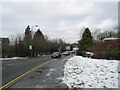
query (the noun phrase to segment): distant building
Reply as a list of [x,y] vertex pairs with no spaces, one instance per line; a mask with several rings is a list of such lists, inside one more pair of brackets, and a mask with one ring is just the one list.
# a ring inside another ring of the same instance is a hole
[[0,57],[8,57],[9,55],[8,56],[9,50],[9,38],[0,38]]
[[0,57],[2,57],[2,38],[0,38]]
[[120,38],[107,38],[103,39],[103,40],[99,42],[95,45],[89,48],[88,50],[94,53],[93,57],[98,58],[106,58],[106,51],[105,53],[106,48],[110,45],[114,47],[120,47]]
[[3,43],[9,43],[9,38],[0,38],[0,41]]
[[66,46],[66,50],[70,50],[70,46]]
[[74,47],[73,50],[74,51],[76,51],[80,49],[78,47]]
[[0,38],[0,45],[2,42],[2,38]]
[[74,49],[70,52],[74,53],[78,53],[77,52],[79,49],[77,46],[72,48]]

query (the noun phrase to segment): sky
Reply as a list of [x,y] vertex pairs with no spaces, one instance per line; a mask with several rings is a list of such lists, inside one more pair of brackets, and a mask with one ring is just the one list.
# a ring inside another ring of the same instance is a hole
[[[89,28],[93,33],[94,31],[101,32],[113,29],[114,26],[117,25],[118,21],[118,2],[95,2],[93,1],[89,2],[86,0],[86,2],[84,2],[77,0],[71,1],[73,0],[67,1],[59,1],[59,2],[47,0],[39,2],[34,1],[34,2],[30,0],[25,2],[21,1],[22,2],[15,2],[15,0],[12,0],[12,2],[9,2],[6,0],[6,3],[5,1],[1,3],[0,4],[0,12],[3,14],[0,14],[0,20],[1,18],[0,25],[2,25],[2,30],[0,34],[0,36],[5,37],[9,37],[13,35],[18,35],[19,33],[23,34],[27,25],[30,25],[31,26],[33,31],[36,31],[39,27],[43,34],[48,36],[48,38],[53,39],[60,38],[64,40],[65,42],[70,43],[74,43],[81,39],[82,32],[83,32],[85,27],[89,27]],[[38,27],[34,27],[37,25],[38,25]]]

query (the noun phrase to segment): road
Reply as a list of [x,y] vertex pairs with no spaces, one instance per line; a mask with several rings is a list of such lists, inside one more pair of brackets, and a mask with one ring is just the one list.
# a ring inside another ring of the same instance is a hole
[[[41,56],[43,57],[33,58],[26,59],[14,60],[4,60],[2,63],[2,81],[3,79],[2,85],[4,85],[17,77],[29,70],[41,64],[51,60],[51,57],[49,56]],[[49,77],[49,74],[51,72],[52,70],[55,71],[56,68],[57,72],[56,74],[56,72],[54,73],[53,74],[51,77],[52,78],[56,77],[59,78],[59,76],[62,76],[61,73],[63,69],[64,64],[66,59],[70,57],[70,56],[68,57],[62,56],[62,58],[56,60],[58,60],[55,64],[54,62],[51,64],[47,64],[50,66],[46,66],[50,68],[48,69],[45,68],[47,67],[43,67],[42,70],[38,70],[34,72],[40,73],[43,72],[43,69],[45,73],[39,76],[40,77],[42,81],[38,81],[40,80],[36,81],[39,82],[40,86],[41,85],[45,84],[44,85],[51,83],[55,83],[53,82],[56,80],[52,79],[54,81],[49,80],[49,82],[47,81],[45,76],[47,76],[48,75]],[[30,78],[33,78],[33,76],[29,76],[29,80],[27,77],[28,80],[22,80],[25,82],[22,82],[22,83],[18,85],[18,84],[12,87],[21,87],[21,84],[23,88],[25,84],[26,86],[24,87],[28,87],[29,84],[29,88],[32,84],[33,87],[36,87],[37,84],[34,82],[38,79],[32,81],[32,82],[31,84]],[[41,82],[43,81],[45,82],[45,81],[46,79],[46,83]],[[60,59],[61,60],[63,60],[62,64],[61,62]],[[58,83],[61,81],[56,82]],[[60,67],[57,66],[62,66]],[[50,71],[49,73],[48,72],[49,71]],[[61,72],[58,72],[60,71],[61,71]],[[31,73],[30,75],[32,75]]]
[[33,68],[38,65],[48,61],[51,59],[50,56],[41,56],[43,57],[33,58],[24,59],[14,60],[3,60],[2,63],[2,86],[6,84],[7,83],[20,75],[25,72]]

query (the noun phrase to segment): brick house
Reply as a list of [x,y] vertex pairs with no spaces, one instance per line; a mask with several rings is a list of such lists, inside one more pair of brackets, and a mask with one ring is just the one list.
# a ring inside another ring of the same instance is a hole
[[105,38],[105,39],[99,42],[93,46],[88,49],[90,51],[94,53],[93,57],[98,58],[107,58],[106,51],[105,53],[106,48],[110,45],[114,47],[120,47],[120,38]]

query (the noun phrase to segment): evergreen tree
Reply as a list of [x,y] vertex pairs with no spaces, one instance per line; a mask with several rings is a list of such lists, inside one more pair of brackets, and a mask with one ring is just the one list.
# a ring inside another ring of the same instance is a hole
[[25,34],[23,42],[25,53],[26,56],[30,56],[29,44],[30,46],[32,43],[32,36],[29,24],[25,30]]
[[92,44],[93,46],[93,38],[89,29],[90,28],[85,28],[85,31],[83,33],[82,38],[79,42],[79,53],[81,53],[83,51],[87,51],[87,47],[88,49]]
[[39,28],[36,33],[35,31],[35,34],[34,34],[32,43],[33,47],[33,51],[36,57],[39,53],[40,54],[43,53],[45,48],[44,43],[45,45],[45,41],[44,36],[40,30]]

